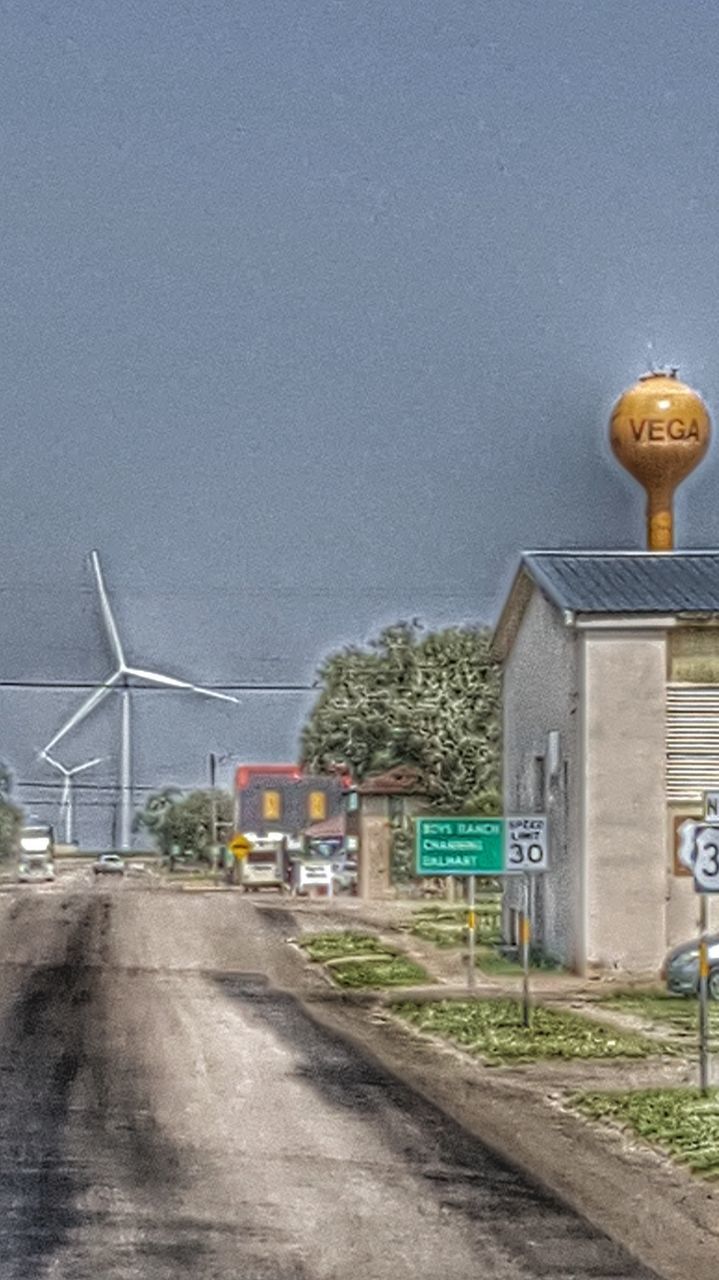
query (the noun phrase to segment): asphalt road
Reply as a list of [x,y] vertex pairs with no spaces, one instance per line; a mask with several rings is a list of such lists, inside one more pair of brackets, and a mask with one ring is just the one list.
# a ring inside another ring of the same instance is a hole
[[0,906],[0,1275],[3,1280],[105,1280],[331,1280],[530,1280],[647,1280],[647,1273],[613,1242],[499,1161],[357,1049],[314,1024],[297,996],[298,962],[283,942],[283,931],[237,895],[185,895],[79,881],[68,888],[1,895]]

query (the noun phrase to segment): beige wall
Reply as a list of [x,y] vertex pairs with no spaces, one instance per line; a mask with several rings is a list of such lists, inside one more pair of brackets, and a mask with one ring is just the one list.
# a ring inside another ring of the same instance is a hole
[[[533,939],[547,953],[571,968],[581,963],[579,834],[578,805],[582,766],[577,750],[577,697],[578,693],[577,634],[565,625],[558,611],[535,587],[503,670],[503,768],[504,812],[522,814],[546,811],[549,819],[549,872],[532,880]],[[538,793],[532,771],[536,757],[546,756],[549,732],[560,734],[560,770],[555,786],[546,785],[544,796]],[[510,911],[520,908],[522,885],[507,878],[504,893],[504,938],[510,938]]]
[[361,795],[360,799],[359,820],[359,894],[365,900],[382,899],[390,894],[391,832],[387,797]]
[[623,632],[607,630],[582,632],[584,779],[583,829],[585,885],[584,915],[587,963],[607,968],[618,967],[637,972],[657,971],[666,953],[666,924],[668,824],[665,790],[666,634],[660,631]]

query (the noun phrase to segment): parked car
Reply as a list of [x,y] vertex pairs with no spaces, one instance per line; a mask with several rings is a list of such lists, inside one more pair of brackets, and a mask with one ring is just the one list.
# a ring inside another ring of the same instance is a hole
[[[668,991],[674,994],[695,995],[699,986],[699,940],[696,939],[676,947],[667,957],[663,971]],[[708,952],[709,968],[708,989],[711,999],[719,1000],[719,933],[708,936]]]
[[93,870],[95,875],[104,874],[124,874],[125,868],[125,863],[118,854],[109,853],[101,855],[97,861],[93,864]]
[[346,857],[332,860],[333,892],[357,893],[357,863],[355,858]]

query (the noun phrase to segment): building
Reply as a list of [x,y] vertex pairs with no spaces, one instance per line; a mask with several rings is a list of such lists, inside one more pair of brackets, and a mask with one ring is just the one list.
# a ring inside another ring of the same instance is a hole
[[235,773],[236,829],[260,836],[280,835],[298,839],[308,825],[339,816],[343,808],[343,783],[340,777],[328,775],[313,776],[304,774],[300,766],[280,764],[240,765]]
[[370,776],[348,795],[348,830],[356,831],[358,839],[358,892],[364,900],[381,899],[391,895],[393,883],[392,867],[393,847],[393,831],[398,828],[406,830],[415,815],[424,811],[427,806],[426,792],[419,774],[416,770],[406,766],[397,766],[384,773]]
[[[494,632],[494,648],[503,665],[504,799],[506,813],[548,812],[550,832],[550,869],[532,882],[533,938],[543,950],[581,973],[595,968],[657,973],[668,949],[696,933],[697,903],[692,880],[676,858],[676,828],[686,817],[701,816],[704,789],[719,789],[719,551],[643,552],[568,551],[525,553]],[[520,885],[508,882],[505,892],[505,929],[511,937],[516,931]]]

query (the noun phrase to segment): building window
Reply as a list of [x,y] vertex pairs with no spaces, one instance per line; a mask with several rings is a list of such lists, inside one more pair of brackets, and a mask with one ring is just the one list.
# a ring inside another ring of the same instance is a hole
[[277,790],[267,790],[263,792],[262,803],[262,809],[263,819],[268,820],[279,820],[281,817],[281,793]]
[[308,806],[309,818],[313,821],[323,821],[327,815],[327,797],[324,791],[315,790],[310,792],[309,797]]

